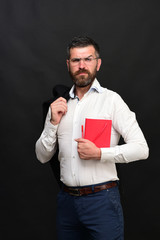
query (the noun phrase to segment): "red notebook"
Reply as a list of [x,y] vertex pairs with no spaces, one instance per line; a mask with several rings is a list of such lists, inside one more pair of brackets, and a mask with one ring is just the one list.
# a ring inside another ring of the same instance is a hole
[[85,129],[84,138],[89,140],[93,142],[97,147],[102,148],[110,147],[111,132],[112,120],[100,119],[90,119],[86,118],[85,123]]

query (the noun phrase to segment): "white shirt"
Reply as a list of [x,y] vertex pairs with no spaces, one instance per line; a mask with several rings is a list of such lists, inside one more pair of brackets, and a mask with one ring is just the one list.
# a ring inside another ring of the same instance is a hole
[[[36,143],[36,153],[38,160],[44,163],[50,160],[56,151],[57,141],[59,145],[59,157],[61,173],[61,181],[68,186],[79,186],[90,185],[113,180],[118,180],[118,178],[115,163],[126,163],[147,158],[149,150],[143,134],[136,120],[135,115],[128,107],[118,94],[106,88],[101,87],[96,78],[90,89],[80,101],[74,95],[74,85],[70,91],[70,98],[67,104],[68,108],[66,115],[63,116],[59,125],[54,126],[54,125],[50,123],[51,113],[50,107],[47,115],[44,129],[40,137]],[[111,148],[101,148],[101,160],[84,160],[80,159],[77,150],[77,143],[74,139],[81,137],[81,125],[85,125],[85,118],[108,119],[112,120],[111,141]],[[118,144],[121,135],[123,137],[125,144],[119,145]]]

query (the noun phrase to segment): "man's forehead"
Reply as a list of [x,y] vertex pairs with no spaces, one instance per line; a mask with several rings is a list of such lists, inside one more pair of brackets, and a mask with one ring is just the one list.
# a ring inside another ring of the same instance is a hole
[[71,48],[70,51],[70,56],[72,57],[76,57],[74,56],[78,57],[81,57],[82,55],[85,56],[83,55],[87,56],[94,55],[95,53],[95,48],[91,45],[84,47],[79,47]]

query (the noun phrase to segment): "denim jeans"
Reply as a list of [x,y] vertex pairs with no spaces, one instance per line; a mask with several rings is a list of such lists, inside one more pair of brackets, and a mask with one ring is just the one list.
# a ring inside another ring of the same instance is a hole
[[58,240],[119,240],[123,240],[123,216],[122,207],[120,201],[119,191],[118,186],[112,188],[100,191],[96,193],[90,194],[83,196],[72,196],[62,190],[59,193],[57,197],[57,232]]

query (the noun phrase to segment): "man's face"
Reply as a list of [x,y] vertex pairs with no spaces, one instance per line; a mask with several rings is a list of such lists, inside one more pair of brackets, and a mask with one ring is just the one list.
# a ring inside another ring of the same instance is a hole
[[97,71],[99,71],[101,63],[101,59],[97,58],[96,55],[94,47],[92,45],[90,46],[84,47],[78,48],[80,47],[72,48],[70,50],[70,58],[71,59],[67,60],[67,65],[69,73],[74,83],[77,87],[85,87],[91,85],[94,80],[96,76]]

